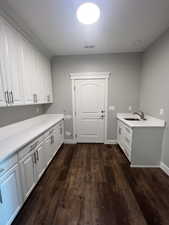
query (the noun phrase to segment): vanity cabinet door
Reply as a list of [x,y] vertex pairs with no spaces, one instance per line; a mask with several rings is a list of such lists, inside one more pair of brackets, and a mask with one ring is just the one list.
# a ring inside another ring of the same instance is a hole
[[35,154],[33,153],[29,153],[20,161],[21,173],[22,182],[23,190],[24,200],[26,200],[29,195],[34,187],[36,183],[35,165]]
[[0,225],[7,225],[11,224],[11,223],[20,209],[22,202],[21,187],[19,173],[18,165],[16,165],[12,168],[1,177],[0,178]]
[[53,150],[54,146],[54,136],[52,133],[45,141],[45,149],[46,163],[48,165],[52,159],[54,154],[54,148]]
[[42,145],[38,146],[35,152],[36,156],[36,165],[37,181],[38,181],[43,174],[46,168],[47,163],[46,165],[45,154],[45,148],[44,144],[40,144]]

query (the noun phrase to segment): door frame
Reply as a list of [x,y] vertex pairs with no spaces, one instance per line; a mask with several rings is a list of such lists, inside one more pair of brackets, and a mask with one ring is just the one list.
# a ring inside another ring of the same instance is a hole
[[76,126],[76,111],[75,113],[76,105],[75,87],[75,81],[78,80],[91,80],[100,79],[105,80],[105,110],[104,108],[105,113],[104,136],[104,145],[107,141],[107,131],[108,113],[108,81],[110,76],[110,72],[88,72],[86,73],[70,73],[70,78],[72,81],[72,102],[73,118],[72,116],[73,122],[73,143],[77,143]]

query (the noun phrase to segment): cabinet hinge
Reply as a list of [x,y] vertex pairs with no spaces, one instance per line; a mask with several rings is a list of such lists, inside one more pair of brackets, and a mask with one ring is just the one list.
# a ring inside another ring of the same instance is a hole
[[74,91],[76,91],[76,87],[74,85]]
[[76,117],[76,113],[75,111],[75,115]]

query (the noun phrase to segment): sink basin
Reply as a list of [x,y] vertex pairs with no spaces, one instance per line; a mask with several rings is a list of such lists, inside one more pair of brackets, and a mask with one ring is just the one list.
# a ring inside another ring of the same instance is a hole
[[140,121],[140,119],[136,118],[124,118],[125,120],[132,121]]

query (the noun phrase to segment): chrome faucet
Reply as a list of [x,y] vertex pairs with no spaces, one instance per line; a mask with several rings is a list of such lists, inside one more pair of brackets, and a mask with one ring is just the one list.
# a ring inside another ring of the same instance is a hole
[[146,120],[145,117],[145,116],[144,112],[140,111],[138,112],[136,112],[132,113],[139,116],[141,120]]

